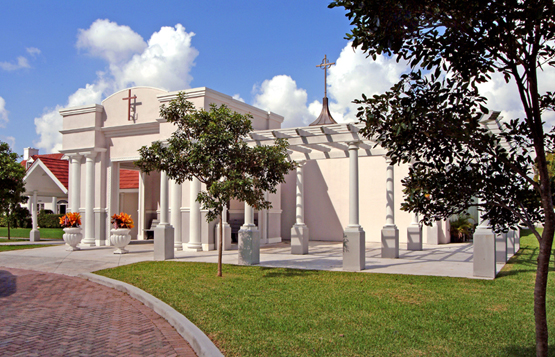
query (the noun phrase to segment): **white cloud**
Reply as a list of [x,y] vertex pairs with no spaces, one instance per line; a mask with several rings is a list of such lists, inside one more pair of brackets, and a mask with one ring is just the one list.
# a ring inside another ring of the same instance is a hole
[[242,98],[241,98],[240,94],[236,94],[231,97],[234,99],[240,101],[244,103],[245,103],[245,100]]
[[78,49],[83,49],[93,56],[104,58],[110,63],[120,63],[129,60],[134,54],[142,52],[147,46],[142,37],[133,31],[130,27],[119,25],[106,19],[98,19],[86,30],[78,29],[78,40],[76,45]]
[[296,83],[290,76],[284,75],[277,75],[270,80],[266,80],[259,86],[255,86],[253,90],[255,97],[253,105],[279,114],[285,117],[282,127],[288,127],[305,126],[317,118],[310,113],[307,107],[307,95],[306,90],[297,87]]
[[144,41],[142,37],[127,26],[118,25],[117,23],[99,19],[94,22],[88,30],[79,29],[77,47],[94,56],[99,57],[107,61],[107,70],[97,72],[97,77],[93,84],[87,84],[69,96],[65,106],[58,105],[53,109],[45,109],[45,113],[40,117],[35,119],[36,131],[40,138],[36,146],[48,152],[56,151],[61,149],[61,140],[62,118],[57,111],[63,108],[98,103],[105,97],[121,89],[132,86],[152,86],[168,90],[189,89],[192,78],[189,73],[199,52],[191,44],[191,39],[195,34],[191,32],[187,33],[182,25],[178,24],[174,27],[163,27],[152,35],[148,42]]
[[171,27],[162,27],[159,32],[155,32],[148,41],[148,46],[142,53],[134,55],[130,61],[121,66],[111,65],[110,69],[116,80],[116,84],[119,89],[134,85],[138,86],[141,85],[158,87],[170,90],[175,90],[189,88],[192,78],[189,72],[194,65],[194,59],[198,56],[198,52],[191,44],[192,37],[196,34],[191,32],[187,33],[181,24],[177,24],[175,28]]
[[[378,56],[375,62],[370,59],[359,49],[353,50],[350,42],[342,51],[334,66],[329,69],[328,84],[329,107],[333,118],[338,122],[356,121],[357,106],[351,102],[355,99],[361,98],[362,92],[368,96],[388,90],[392,85],[398,82],[400,75],[408,70],[408,66],[404,63],[397,63],[395,59],[382,56]],[[304,126],[309,124],[318,117],[322,109],[322,102],[314,101],[307,106],[307,95],[305,90],[296,86],[296,82],[289,76],[282,75],[264,81],[260,87],[255,87],[255,96],[254,105],[277,113],[286,117],[282,127]]]
[[5,126],[8,121],[8,112],[5,107],[5,101],[1,96],[0,99],[0,127],[5,127]]
[[30,68],[28,61],[25,57],[21,56],[20,55],[17,59],[17,63],[4,62],[0,62],[0,68],[7,71],[12,71],[17,70],[23,68]]
[[45,113],[40,117],[34,119],[37,134],[40,136],[40,140],[34,145],[39,149],[43,149],[47,152],[57,152],[62,149],[62,134],[58,131],[62,129],[62,118],[58,111],[64,107],[57,105],[53,110],[45,110]]
[[28,47],[30,48],[26,48],[27,53],[34,57],[37,55],[39,55],[41,53],[40,49],[33,47]]
[[15,141],[16,141],[14,137],[12,136],[8,136],[0,135],[0,141],[2,141],[8,143],[13,152],[15,145]]
[[[521,100],[515,82],[511,79],[509,83],[505,82],[503,75],[496,73],[491,76],[491,80],[485,83],[479,85],[480,94],[484,96],[488,99],[487,105],[488,109],[495,111],[501,111],[501,116],[507,120],[519,118],[523,119],[525,116]],[[553,91],[553,84],[555,81],[555,68],[548,66],[543,71],[538,73],[538,84],[540,95],[548,91]],[[555,113],[551,111],[546,111],[543,115],[543,119],[547,125],[546,130],[550,130],[555,123]]]

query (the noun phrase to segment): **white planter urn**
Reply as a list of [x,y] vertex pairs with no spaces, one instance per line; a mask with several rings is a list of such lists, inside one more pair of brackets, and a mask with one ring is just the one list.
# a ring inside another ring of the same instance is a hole
[[117,228],[119,229],[111,229],[111,233],[110,240],[111,244],[117,248],[114,252],[114,254],[125,254],[129,252],[128,250],[124,249],[129,243],[131,239],[131,237],[129,233],[131,229]]
[[69,246],[66,250],[71,251],[76,251],[81,249],[76,246],[81,242],[82,238],[81,227],[68,227],[63,229],[64,232],[63,237],[64,242]]

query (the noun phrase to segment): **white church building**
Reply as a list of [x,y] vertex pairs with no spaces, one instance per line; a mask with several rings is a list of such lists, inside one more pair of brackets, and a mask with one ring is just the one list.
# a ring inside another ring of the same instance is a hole
[[[209,109],[210,104],[225,104],[233,111],[252,114],[253,131],[246,140],[251,145],[271,145],[276,137],[288,139],[290,157],[301,164],[296,172],[291,172],[275,194],[268,195],[273,207],[268,210],[256,211],[240,202],[231,202],[224,219],[226,227],[225,248],[237,240],[238,229],[247,222],[257,226],[260,245],[291,240],[292,253],[307,254],[308,240],[346,242],[348,234],[355,234],[358,240],[351,239],[352,253],[363,256],[364,242],[382,242],[382,256],[396,258],[400,244],[412,249],[421,249],[423,240],[430,244],[449,243],[448,223],[444,222],[422,232],[412,214],[399,210],[403,197],[400,179],[408,173],[408,166],[390,166],[382,149],[359,134],[360,124],[327,124],[325,120],[306,127],[282,129],[283,116],[260,109],[208,88],[202,87],[182,91],[197,108]],[[214,250],[217,239],[216,222],[206,223],[205,213],[194,199],[202,186],[195,180],[179,185],[169,180],[164,173],[138,173],[138,188],[122,189],[120,184],[120,170],[138,170],[132,163],[139,158],[138,148],[169,137],[176,127],[159,116],[160,106],[176,98],[178,93],[149,87],[135,87],[117,92],[98,104],[63,109],[62,152],[69,159],[68,210],[81,212],[83,231],[82,245],[95,246],[109,245],[111,215],[123,211],[132,215],[137,225],[131,233],[133,239],[148,239],[154,227],[160,223],[172,225],[174,232],[174,249]],[[358,257],[352,268],[358,270]],[[325,99],[323,114],[328,110]]]

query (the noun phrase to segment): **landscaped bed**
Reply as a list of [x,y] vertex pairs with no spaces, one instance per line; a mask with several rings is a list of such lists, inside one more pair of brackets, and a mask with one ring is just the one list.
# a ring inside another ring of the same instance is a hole
[[[97,272],[98,274],[130,283],[152,294],[178,310],[208,335],[226,356],[417,356],[425,355],[442,356],[512,356],[535,355],[533,293],[538,245],[535,237],[522,236],[520,253],[512,258],[495,281],[455,278],[298,270],[224,265],[224,278],[216,278],[216,264],[175,262],[145,262]],[[548,325],[551,329],[550,340],[551,355],[555,356],[555,287],[551,282],[548,287]]]

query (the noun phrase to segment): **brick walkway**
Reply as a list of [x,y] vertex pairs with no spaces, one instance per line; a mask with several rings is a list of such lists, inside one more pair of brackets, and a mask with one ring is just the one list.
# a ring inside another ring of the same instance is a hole
[[189,344],[181,337],[169,323],[143,304],[123,293],[76,277],[25,270],[0,267],[0,356],[196,356]]

